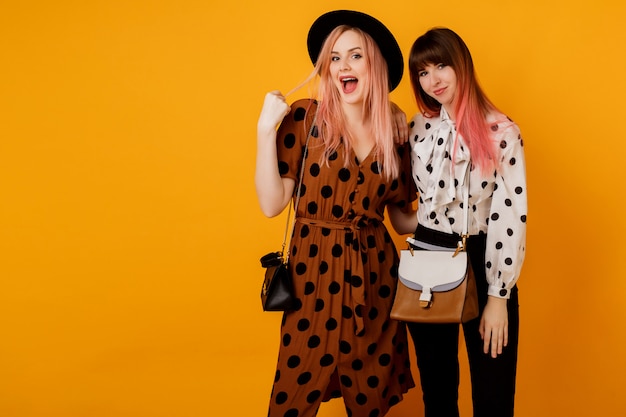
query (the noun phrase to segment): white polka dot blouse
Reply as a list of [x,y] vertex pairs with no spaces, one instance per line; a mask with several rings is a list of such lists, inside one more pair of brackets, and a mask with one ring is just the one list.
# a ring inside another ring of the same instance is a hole
[[[470,171],[469,234],[487,233],[487,244],[485,261],[486,275],[489,286],[488,294],[506,299],[519,277],[525,254],[527,195],[523,142],[518,126],[504,115],[499,114],[488,117],[498,151],[499,163],[494,173],[483,173],[477,168]],[[412,153],[411,157],[413,178],[419,193],[418,222],[425,227],[447,233],[461,233],[463,225],[463,180],[471,158],[465,141],[456,131],[454,123],[443,108],[438,117],[426,118],[420,112],[412,119],[410,138]]]

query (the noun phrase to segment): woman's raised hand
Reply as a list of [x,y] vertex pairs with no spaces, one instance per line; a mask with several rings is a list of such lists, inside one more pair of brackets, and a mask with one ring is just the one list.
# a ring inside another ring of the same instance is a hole
[[258,121],[257,128],[260,133],[268,133],[275,130],[278,125],[289,112],[291,107],[287,103],[285,98],[277,89],[266,94],[262,110]]

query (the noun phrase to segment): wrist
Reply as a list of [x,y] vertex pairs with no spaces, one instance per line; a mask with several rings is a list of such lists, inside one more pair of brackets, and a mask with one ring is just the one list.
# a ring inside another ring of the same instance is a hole
[[261,137],[274,136],[276,133],[276,126],[268,125],[264,123],[259,122],[257,125],[257,136]]
[[488,288],[488,296],[492,297],[497,298],[507,299],[510,298],[510,289],[500,288],[499,287],[492,285],[491,284]]
[[505,298],[489,295],[488,298],[488,303],[499,304],[505,304],[507,303],[507,299]]

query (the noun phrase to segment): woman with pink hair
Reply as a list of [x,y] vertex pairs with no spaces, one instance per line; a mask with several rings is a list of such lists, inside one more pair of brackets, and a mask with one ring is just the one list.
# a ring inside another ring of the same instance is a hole
[[[269,407],[269,417],[304,417],[316,415],[321,402],[342,396],[349,416],[383,416],[414,384],[410,371],[405,325],[389,318],[397,281],[398,255],[383,221],[386,207],[393,223],[407,214],[416,195],[411,181],[408,145],[396,145],[394,138],[409,134],[406,122],[395,125],[389,94],[399,83],[403,70],[403,58],[397,42],[387,28],[375,18],[358,12],[342,10],[324,14],[313,23],[308,35],[308,48],[319,84],[317,97],[289,104],[279,91],[267,93],[257,127],[256,189],[262,212],[269,217],[277,216],[299,194],[295,227],[290,246],[289,268],[294,281],[296,306],[283,315],[279,356]],[[296,192],[301,177],[301,192]]]
[[[469,186],[469,213],[467,251],[476,278],[480,317],[462,324],[470,364],[474,417],[513,417],[519,323],[517,282],[525,255],[527,196],[523,142],[517,125],[494,106],[482,91],[475,76],[472,58],[466,45],[456,33],[446,28],[436,28],[428,31],[415,41],[410,52],[409,67],[411,82],[420,112],[412,119],[409,140],[412,150],[412,176],[420,195],[415,236],[416,249],[455,248],[463,229],[463,187]],[[426,417],[459,417],[457,401],[459,380],[458,346],[459,324],[439,324],[407,323],[415,345],[422,386]]]

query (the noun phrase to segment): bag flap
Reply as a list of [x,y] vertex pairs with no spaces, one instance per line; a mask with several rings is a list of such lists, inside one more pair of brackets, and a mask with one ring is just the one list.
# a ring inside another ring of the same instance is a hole
[[400,261],[398,273],[402,283],[413,290],[422,290],[426,288],[432,291],[447,291],[456,288],[464,279],[467,269],[467,252],[459,252],[456,257],[452,257],[454,252],[442,251],[425,251],[419,250],[411,252],[410,250],[402,250],[400,256]]

